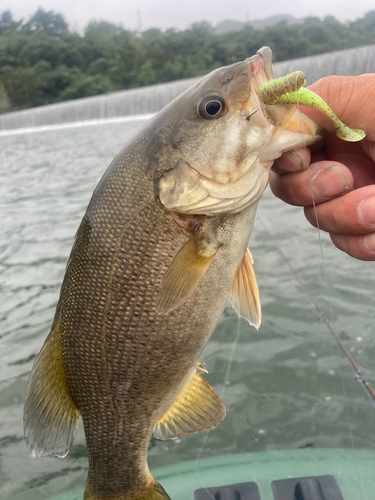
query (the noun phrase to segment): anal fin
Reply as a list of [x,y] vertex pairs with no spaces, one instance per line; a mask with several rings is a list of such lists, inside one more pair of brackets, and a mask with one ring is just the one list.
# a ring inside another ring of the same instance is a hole
[[24,408],[24,432],[28,447],[37,456],[49,456],[64,457],[68,453],[77,431],[79,412],[73,402],[67,388],[60,343],[60,335],[58,322],[47,338],[41,351],[36,360],[31,373]]
[[173,439],[186,434],[196,433],[214,428],[224,419],[226,413],[224,404],[222,402],[205,379],[195,370],[193,377],[190,382],[186,384],[175,401],[165,414],[159,419],[154,429],[154,436],[161,440]]
[[249,249],[247,249],[244,255],[241,263],[237,271],[232,287],[232,303],[239,316],[243,317],[248,320],[251,325],[258,329],[261,323],[261,308],[259,296],[259,291],[253,266],[253,259]]

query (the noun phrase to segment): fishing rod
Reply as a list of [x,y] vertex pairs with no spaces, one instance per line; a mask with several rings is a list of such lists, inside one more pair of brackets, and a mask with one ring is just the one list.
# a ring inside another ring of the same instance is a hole
[[294,268],[291,263],[278,244],[266,227],[262,220],[259,219],[264,231],[289,269],[293,276],[309,299],[315,310],[319,318],[329,331],[348,360],[355,374],[355,379],[360,383],[371,403],[375,408],[375,392],[368,381],[364,377],[359,367],[352,356],[346,348],[332,326],[315,300],[313,296]]

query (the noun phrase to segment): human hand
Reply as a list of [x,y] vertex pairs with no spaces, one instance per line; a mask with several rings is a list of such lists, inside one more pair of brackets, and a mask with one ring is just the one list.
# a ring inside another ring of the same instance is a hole
[[344,123],[350,127],[364,130],[367,138],[357,143],[344,142],[336,137],[333,123],[324,115],[317,110],[301,106],[301,111],[327,130],[327,135],[322,141],[312,147],[285,153],[273,165],[270,180],[270,186],[274,194],[287,203],[304,207],[305,216],[312,225],[317,227],[317,222],[313,206],[314,202],[320,229],[327,231],[336,247],[354,257],[363,260],[375,260],[375,73],[352,77],[340,77],[334,76],[323,78],[308,88],[322,97]]

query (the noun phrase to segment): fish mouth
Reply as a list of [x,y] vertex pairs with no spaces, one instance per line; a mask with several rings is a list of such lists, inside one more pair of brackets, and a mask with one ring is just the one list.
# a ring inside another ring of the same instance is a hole
[[[319,140],[322,134],[322,129],[318,126],[304,114],[298,110],[296,104],[268,105],[264,104],[260,97],[260,89],[263,84],[275,78],[272,66],[272,50],[266,46],[258,50],[256,54],[250,58],[246,59],[249,67],[249,79],[253,90],[252,94],[249,98],[243,105],[243,109],[250,117],[258,107],[263,112],[253,114],[261,121],[272,124],[277,127],[281,127],[285,130],[314,137]],[[254,101],[254,94],[256,95],[257,107]]]
[[[272,50],[266,46],[260,49],[254,56],[245,60],[248,68],[248,76],[251,86],[252,91],[246,102],[244,102],[241,110],[246,116],[248,121],[254,114],[255,124],[262,126],[267,126],[271,122],[272,125],[279,126],[284,124],[293,114],[295,109],[290,106],[285,106],[275,105],[271,106],[263,103],[260,97],[260,89],[264,83],[275,78],[272,66]],[[263,112],[258,112],[259,109]]]

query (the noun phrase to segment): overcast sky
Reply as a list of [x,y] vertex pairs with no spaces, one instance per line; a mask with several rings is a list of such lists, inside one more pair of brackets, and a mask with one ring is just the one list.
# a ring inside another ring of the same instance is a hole
[[2,0],[0,11],[11,10],[16,19],[28,19],[40,6],[45,10],[53,10],[63,15],[69,24],[70,28],[81,31],[90,20],[106,20],[117,24],[121,23],[127,29],[136,30],[138,25],[137,18],[137,9],[140,10],[143,29],[147,29],[151,27],[185,29],[195,22],[207,21],[214,25],[225,19],[229,19],[242,21],[265,18],[277,14],[290,14],[295,17],[300,18],[312,15],[323,17],[327,15],[333,15],[342,21],[362,17],[366,12],[375,9],[374,0],[360,0],[356,2],[352,0],[285,0],[281,4],[280,0],[262,0],[258,1],[234,0],[185,0],[183,5],[177,0],[48,0]]

